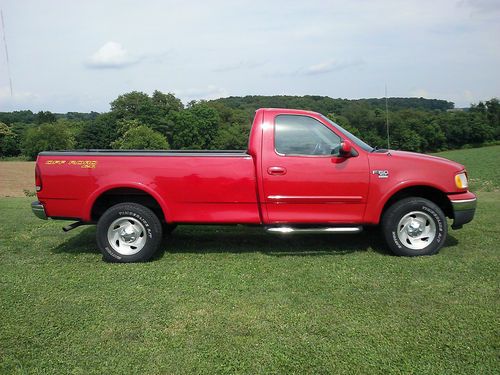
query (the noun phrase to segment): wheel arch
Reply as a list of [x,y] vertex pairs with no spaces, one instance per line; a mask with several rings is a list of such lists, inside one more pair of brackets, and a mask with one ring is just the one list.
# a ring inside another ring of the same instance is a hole
[[153,190],[142,184],[134,184],[127,183],[123,184],[115,184],[104,187],[97,190],[88,198],[84,208],[84,220],[90,222],[96,222],[106,209],[116,204],[120,203],[129,202],[141,204],[151,209],[157,215],[160,220],[166,222],[170,215],[167,205],[163,198]]
[[412,197],[417,197],[426,199],[436,204],[443,211],[444,215],[450,218],[453,218],[453,209],[450,201],[444,191],[434,186],[418,184],[417,185],[405,186],[389,194],[383,205],[378,218],[379,223],[387,209],[395,203],[405,198]]

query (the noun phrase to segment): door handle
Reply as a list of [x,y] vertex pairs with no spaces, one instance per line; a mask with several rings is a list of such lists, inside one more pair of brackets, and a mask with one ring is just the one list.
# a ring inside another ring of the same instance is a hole
[[268,168],[267,171],[269,175],[285,175],[287,172],[286,168],[277,166],[273,166]]

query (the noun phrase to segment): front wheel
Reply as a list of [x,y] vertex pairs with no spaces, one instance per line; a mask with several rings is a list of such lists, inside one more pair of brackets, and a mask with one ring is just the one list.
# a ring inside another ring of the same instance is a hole
[[447,223],[446,218],[442,210],[435,204],[427,199],[415,197],[411,197],[402,200],[389,207],[382,218],[382,229],[386,241],[391,251],[397,255],[406,256],[432,255],[437,253],[444,244],[447,236]]
[[132,262],[141,262],[149,260],[156,253],[162,238],[162,226],[157,216],[148,208],[136,203],[120,203],[110,208],[102,215],[97,224],[97,244],[102,253],[105,260],[113,262],[127,263]]

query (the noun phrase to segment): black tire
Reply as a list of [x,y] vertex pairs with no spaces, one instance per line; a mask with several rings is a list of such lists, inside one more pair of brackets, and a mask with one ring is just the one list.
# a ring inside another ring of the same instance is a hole
[[437,253],[445,243],[448,229],[446,218],[442,210],[435,204],[427,199],[416,197],[409,197],[401,200],[395,203],[387,209],[382,218],[382,229],[387,245],[394,254],[401,256],[411,256],[432,255]]
[[[133,203],[121,203],[111,207],[102,215],[97,224],[97,230],[96,234],[98,247],[102,253],[105,260],[112,262],[127,263],[148,261],[156,252],[160,244],[162,237],[162,226],[157,216],[148,208],[139,204]],[[114,231],[121,231],[117,236],[116,242],[109,240],[108,229],[113,236],[112,224],[115,228]],[[127,234],[127,230],[131,232]]]

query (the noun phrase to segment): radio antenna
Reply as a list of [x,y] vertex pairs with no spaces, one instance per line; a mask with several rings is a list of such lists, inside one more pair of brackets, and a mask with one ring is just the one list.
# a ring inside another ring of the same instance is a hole
[[390,140],[389,121],[388,105],[387,88],[387,84],[385,84],[385,99],[386,117],[386,122],[387,140],[387,148],[389,151],[390,147]]
[[2,27],[3,39],[5,50],[6,59],[7,65],[7,74],[8,72],[10,91],[11,97],[13,97],[12,78],[11,80],[10,66],[8,52],[6,37],[5,32],[5,25],[3,16],[3,12],[0,8],[0,15]]

